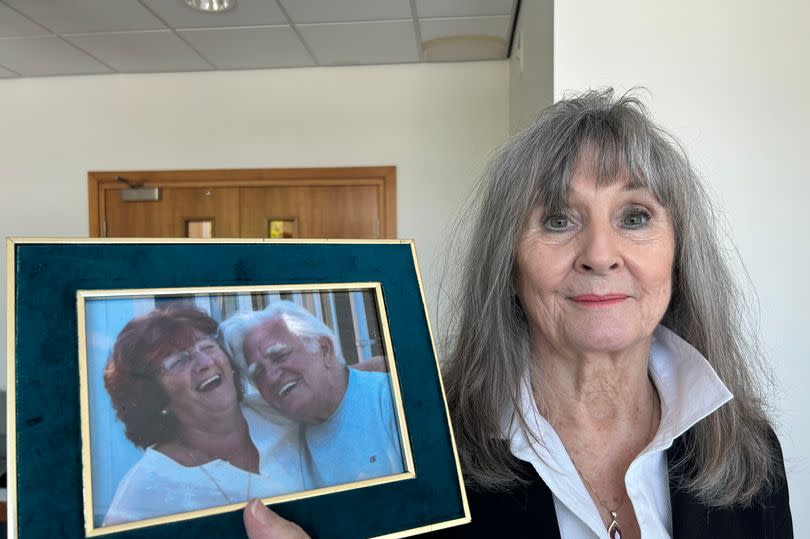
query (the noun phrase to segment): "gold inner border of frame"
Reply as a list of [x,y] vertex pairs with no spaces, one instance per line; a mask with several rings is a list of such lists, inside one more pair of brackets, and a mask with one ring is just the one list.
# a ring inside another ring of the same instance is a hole
[[[316,239],[183,239],[161,238],[42,238],[7,238],[7,436],[8,536],[13,539],[18,538],[17,521],[16,417],[15,292],[16,246],[30,244],[283,244],[410,244],[412,256],[422,303],[427,323],[437,374],[442,392],[442,398],[455,464],[464,515],[459,518],[383,535],[378,538],[395,539],[447,528],[472,522],[443,383],[419,265],[413,240],[406,239],[384,240]],[[303,494],[289,495],[264,499],[278,502],[302,498],[416,477],[409,442],[406,438],[406,473],[379,479],[373,479],[325,489],[310,490]],[[201,516],[226,512],[244,507],[246,503],[239,503],[185,514],[184,518],[163,517],[114,526],[95,529],[93,535],[102,535],[172,521],[184,520]],[[383,327],[386,349],[393,356],[384,303],[378,282],[377,298],[381,317],[385,316]],[[396,382],[395,391],[398,418],[401,426],[401,437],[407,434],[397,377],[392,373],[392,383]],[[85,427],[89,430],[89,424],[82,409],[82,454],[83,476],[90,465],[85,460]],[[87,383],[81,379],[87,375],[80,364],[81,406],[87,405]],[[284,285],[278,288],[290,289],[297,286],[313,290],[319,285]],[[80,323],[79,328],[84,328],[84,310],[76,308]],[[86,491],[83,506],[87,512],[87,499],[93,499]],[[240,288],[256,290],[260,287],[229,287],[230,291]],[[85,529],[93,520],[85,515]],[[80,361],[84,337],[80,335]],[[391,361],[391,373],[395,372],[395,363]],[[159,289],[147,289],[151,292]]]
[[350,283],[331,283],[213,287],[95,290],[80,290],[76,291],[79,341],[80,397],[82,436],[82,451],[85,530],[87,538],[159,524],[175,522],[222,513],[244,507],[249,500],[242,502],[108,526],[96,527],[93,522],[92,458],[90,449],[89,382],[87,370],[85,300],[147,297],[231,295],[250,292],[312,292],[335,291],[371,291],[377,303],[385,353],[389,368],[390,379],[403,450],[406,471],[402,473],[295,493],[261,498],[264,504],[291,501],[408,479],[416,477],[399,384],[395,359],[392,348],[381,283],[377,282],[354,282]]

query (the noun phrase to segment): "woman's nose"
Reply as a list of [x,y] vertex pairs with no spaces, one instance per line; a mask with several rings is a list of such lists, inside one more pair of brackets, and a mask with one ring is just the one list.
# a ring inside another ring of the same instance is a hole
[[192,359],[195,370],[202,370],[211,366],[215,363],[214,362],[211,356],[202,351],[196,350],[192,350]]
[[576,260],[576,267],[579,271],[601,275],[609,273],[623,266],[620,237],[610,224],[591,223],[582,233],[579,249]]

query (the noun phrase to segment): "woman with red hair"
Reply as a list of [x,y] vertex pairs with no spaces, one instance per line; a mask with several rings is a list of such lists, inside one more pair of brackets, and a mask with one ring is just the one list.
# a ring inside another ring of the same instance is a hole
[[131,320],[118,335],[104,374],[104,380],[118,417],[125,425],[127,439],[144,450],[143,456],[122,479],[104,519],[104,526],[242,502],[252,497],[264,497],[302,490],[303,482],[299,467],[290,462],[300,458],[294,428],[271,423],[240,404],[243,396],[241,375],[216,341],[217,322],[202,311],[186,305],[174,305]]

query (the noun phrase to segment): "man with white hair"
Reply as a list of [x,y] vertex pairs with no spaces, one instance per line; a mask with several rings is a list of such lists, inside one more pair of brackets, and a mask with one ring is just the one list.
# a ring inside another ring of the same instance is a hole
[[348,368],[331,330],[305,309],[289,301],[275,301],[264,310],[236,314],[221,324],[219,331],[224,348],[259,392],[264,402],[259,407],[270,417],[275,412],[302,425],[304,443],[302,448],[305,473],[313,488],[328,486],[404,472],[400,443],[388,375],[377,372],[364,372]]

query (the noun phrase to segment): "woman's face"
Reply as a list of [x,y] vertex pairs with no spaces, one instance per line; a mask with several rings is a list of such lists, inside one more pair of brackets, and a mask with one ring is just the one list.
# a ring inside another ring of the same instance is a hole
[[517,268],[516,284],[519,297],[528,319],[533,340],[562,351],[572,353],[619,352],[649,338],[665,313],[671,294],[671,279],[675,247],[674,229],[669,213],[649,190],[631,190],[626,182],[618,181],[610,185],[598,187],[595,175],[583,167],[578,167],[572,178],[567,208],[561,214],[545,215],[539,209],[532,213],[519,239],[516,258]]
[[176,416],[181,423],[192,424],[208,421],[216,412],[230,409],[238,403],[230,361],[212,336],[207,336],[195,329],[195,341],[192,346],[182,351],[171,354],[161,360],[160,383],[168,395],[170,400],[167,410]]

